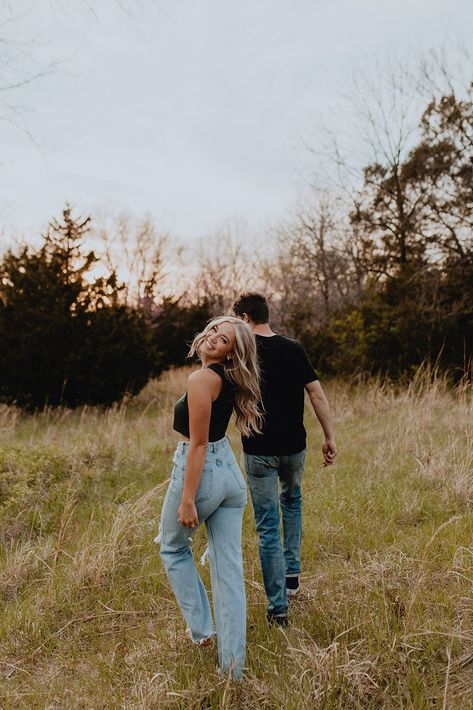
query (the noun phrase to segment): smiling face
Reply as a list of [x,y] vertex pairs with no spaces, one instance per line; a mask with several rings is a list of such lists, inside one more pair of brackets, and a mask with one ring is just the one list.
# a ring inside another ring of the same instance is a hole
[[213,325],[207,332],[199,347],[199,352],[207,363],[216,362],[221,362],[226,361],[227,357],[231,356],[234,350],[236,338],[234,326],[228,322],[222,322]]

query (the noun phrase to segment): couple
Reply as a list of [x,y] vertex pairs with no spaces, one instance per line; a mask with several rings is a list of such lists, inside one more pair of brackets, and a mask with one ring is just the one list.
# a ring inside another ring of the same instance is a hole
[[[328,403],[316,374],[299,342],[274,333],[270,328],[268,302],[261,294],[247,293],[238,298],[233,308],[236,317],[226,316],[213,319],[193,341],[190,352],[199,356],[203,367],[189,376],[187,392],[175,404],[174,429],[182,435],[174,456],[171,480],[162,509],[160,534],[161,558],[193,643],[211,645],[215,633],[207,594],[195,566],[190,547],[194,530],[204,521],[207,531],[214,613],[220,670],[236,679],[241,679],[245,656],[246,634],[246,607],[241,544],[242,520],[247,497],[245,480],[225,434],[232,412],[236,412],[236,424],[242,435],[246,471],[255,515],[264,585],[268,599],[267,615],[268,623],[287,624],[287,597],[297,593],[299,586],[301,530],[301,482],[305,458],[306,434],[303,424],[304,388],[308,393],[315,413],[324,431],[323,455],[324,465],[331,464],[337,453]],[[280,507],[282,511],[284,547],[280,540]]]

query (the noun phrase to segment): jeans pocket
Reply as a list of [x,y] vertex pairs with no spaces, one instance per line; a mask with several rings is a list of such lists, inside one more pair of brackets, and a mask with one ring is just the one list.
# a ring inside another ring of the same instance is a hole
[[213,467],[204,466],[201,477],[198,489],[197,490],[195,500],[196,503],[202,503],[207,501],[211,498],[213,489]]
[[244,479],[240,469],[239,466],[234,464],[235,463],[227,462],[227,465],[230,470],[233,474],[238,484],[241,489],[246,489],[246,483]]
[[245,466],[248,476],[255,478],[265,478],[277,475],[279,465],[279,461],[278,457],[270,456],[251,455],[245,454]]

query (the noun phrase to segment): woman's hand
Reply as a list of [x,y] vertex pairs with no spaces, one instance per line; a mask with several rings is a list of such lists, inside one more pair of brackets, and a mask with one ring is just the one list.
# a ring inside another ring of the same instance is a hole
[[193,500],[184,502],[182,499],[178,509],[178,519],[181,524],[182,525],[187,528],[196,528],[199,524],[197,512],[195,504]]

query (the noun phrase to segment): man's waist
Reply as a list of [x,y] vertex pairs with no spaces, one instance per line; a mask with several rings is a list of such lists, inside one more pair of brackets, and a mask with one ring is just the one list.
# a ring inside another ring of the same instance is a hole
[[288,437],[288,436],[271,437],[262,435],[253,437],[246,438],[242,437],[242,443],[244,452],[250,454],[277,456],[291,455],[302,451],[306,446],[306,433],[304,427],[298,432],[297,436]]

